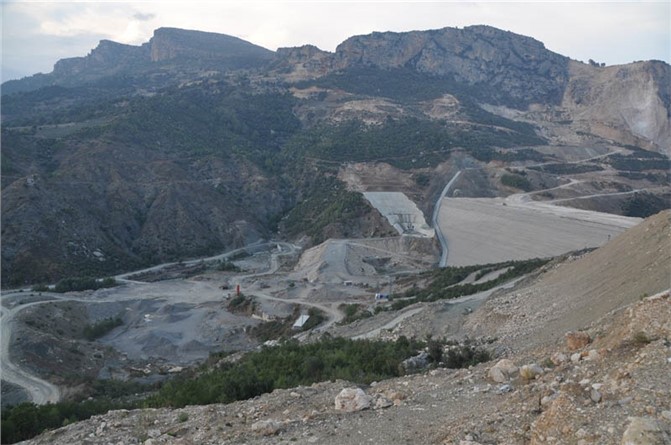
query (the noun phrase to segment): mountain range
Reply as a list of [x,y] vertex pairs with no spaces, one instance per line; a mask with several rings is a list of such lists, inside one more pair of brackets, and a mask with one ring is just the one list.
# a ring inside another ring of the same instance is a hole
[[[446,181],[444,172],[453,168],[479,167],[466,194],[490,196],[506,192],[485,173],[491,163],[508,166],[552,161],[554,151],[607,147],[623,151],[603,165],[620,173],[608,187],[631,187],[630,180],[645,181],[668,194],[668,157],[671,152],[671,65],[656,60],[613,66],[579,62],[549,51],[537,40],[484,25],[402,33],[386,32],[348,38],[332,54],[309,45],[273,52],[231,36],[170,28],[159,28],[145,45],[131,46],[104,40],[88,55],[58,61],[53,71],[2,84],[2,286],[53,281],[67,276],[108,274],[241,246],[263,238],[281,237],[312,245],[333,237],[387,236],[394,230],[343,178],[343,166],[388,164],[410,180],[407,191],[427,215]],[[665,196],[652,193],[639,196],[634,204],[621,198],[609,211],[625,214],[643,206],[643,217],[669,206]],[[555,172],[542,172],[536,182],[549,181]]]

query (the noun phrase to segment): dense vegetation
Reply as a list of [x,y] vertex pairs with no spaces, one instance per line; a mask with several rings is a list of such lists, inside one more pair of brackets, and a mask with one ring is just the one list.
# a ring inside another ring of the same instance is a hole
[[633,171],[635,172],[651,170],[662,170],[667,172],[671,170],[671,160],[663,155],[658,153],[650,152],[640,150],[633,154],[629,155],[615,154],[609,157],[608,161],[615,169],[623,171]]
[[668,198],[667,198],[646,192],[638,192],[625,200],[622,205],[622,213],[626,216],[639,217],[644,218],[656,214],[661,211],[669,208],[670,204]]
[[[289,212],[281,222],[281,227],[284,234],[290,237],[303,233],[311,237],[315,245],[325,240],[325,230],[327,226],[340,223],[346,227],[346,223],[366,214],[371,209],[360,193],[351,192],[346,190],[342,182],[332,175],[319,174],[314,176],[305,178],[306,184],[305,188],[306,193],[293,209]],[[347,231],[342,235],[347,236]]]
[[528,167],[538,171],[542,171],[556,175],[577,174],[605,170],[600,165],[588,163],[557,163],[553,164],[546,164],[539,166]]
[[292,341],[284,343],[280,346],[250,353],[236,363],[226,363],[219,369],[208,371],[192,378],[186,378],[172,381],[165,384],[156,395],[147,400],[147,406],[161,406],[180,407],[191,404],[225,403],[253,397],[277,388],[288,388],[324,380],[343,379],[359,383],[366,383],[396,376],[400,373],[399,365],[401,361],[415,354],[423,344],[403,338],[395,342],[373,341],[357,341],[341,338],[326,338],[316,343],[302,344]]
[[117,281],[113,277],[108,277],[100,280],[90,277],[70,277],[59,280],[52,290],[46,284],[40,284],[33,286],[32,290],[38,292],[50,291],[51,290],[58,293],[62,293],[74,291],[93,290],[114,287],[118,285]]
[[96,323],[85,326],[83,330],[83,335],[87,340],[92,341],[103,336],[115,328],[122,325],[124,323],[120,317],[116,317],[114,318],[108,318],[100,321]]
[[530,181],[525,177],[519,174],[514,174],[504,173],[501,178],[501,182],[503,185],[519,189],[525,191],[530,191],[532,188]]
[[292,159],[307,157],[330,161],[347,162],[384,161],[402,169],[431,167],[446,159],[454,148],[466,149],[478,159],[487,158],[486,162],[495,159],[504,160],[509,158],[513,160],[536,159],[543,156],[529,148],[510,153],[498,152],[491,147],[510,147],[543,143],[542,139],[538,138],[530,125],[516,123],[487,113],[498,126],[506,125],[516,130],[509,131],[483,126],[457,126],[438,121],[422,120],[416,118],[390,119],[378,126],[367,126],[362,122],[353,120],[334,125],[319,125],[296,134],[287,144],[283,150],[286,156]]
[[[479,266],[451,267],[432,272],[429,277],[431,281],[428,286],[420,290],[412,289],[408,291],[392,304],[391,308],[395,310],[401,309],[417,302],[435,301],[443,299],[452,299],[490,289],[513,279],[529,273],[546,264],[549,259],[532,259],[519,261],[510,261],[493,265]],[[496,278],[479,284],[456,284],[462,281],[472,273],[483,268],[490,270],[508,269]]]

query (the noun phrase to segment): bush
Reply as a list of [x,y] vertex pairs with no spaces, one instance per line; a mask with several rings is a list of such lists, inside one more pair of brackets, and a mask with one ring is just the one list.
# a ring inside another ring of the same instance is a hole
[[41,283],[42,284],[37,284],[33,286],[31,290],[34,292],[47,292],[50,290],[48,286],[48,285]]
[[92,341],[103,336],[115,328],[122,325],[124,323],[120,317],[115,318],[108,318],[92,325],[88,325],[84,328],[82,333],[83,337],[90,341]]
[[441,342],[431,339],[428,340],[427,346],[429,358],[432,363],[440,363],[442,359],[443,355],[443,345]]
[[296,341],[289,341],[272,348],[265,347],[260,351],[248,353],[237,362],[224,364],[221,368],[200,374],[188,379],[184,378],[167,382],[156,395],[147,400],[146,405],[152,407],[180,407],[199,404],[224,403],[251,398],[278,388],[286,388],[311,384],[318,381],[340,379],[365,384],[399,375],[399,364],[416,353],[424,344],[401,337],[395,342],[327,338],[311,344],[300,344]]
[[504,173],[501,178],[501,183],[504,185],[515,188],[525,191],[530,191],[532,188],[532,186],[528,179],[518,174],[512,174]]
[[467,345],[461,345],[463,346],[454,347],[449,350],[445,362],[445,366],[448,368],[461,368],[473,366],[479,363],[491,360],[491,356],[489,352],[483,349],[469,346]]
[[102,288],[107,288],[117,286],[118,284],[114,278],[108,277],[99,281],[91,277],[71,277],[62,279],[55,285],[54,291],[60,293],[75,291],[92,290],[96,290]]
[[639,345],[645,345],[651,342],[650,338],[646,333],[642,331],[639,331],[634,334],[633,339],[632,339],[634,344]]
[[216,269],[220,271],[239,272],[240,270],[241,269],[232,262],[228,260],[221,260],[217,266]]

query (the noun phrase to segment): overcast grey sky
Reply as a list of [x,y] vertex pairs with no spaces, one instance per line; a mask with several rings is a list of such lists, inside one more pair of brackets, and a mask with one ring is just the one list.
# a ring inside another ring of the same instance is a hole
[[610,65],[653,59],[671,62],[671,4],[668,0],[603,2],[444,2],[375,2],[309,1],[297,2],[275,1],[178,1],[104,2],[93,1],[63,2],[2,1],[2,71],[3,81],[42,72],[50,72],[55,62],[62,58],[87,55],[102,38],[137,45],[150,40],[154,29],[161,27],[173,27],[223,33],[235,36],[272,50],[282,47],[312,44],[332,52],[340,42],[353,35],[368,34],[374,31],[405,31],[485,24],[532,37],[543,42],[548,49],[578,60],[586,61],[590,58]]

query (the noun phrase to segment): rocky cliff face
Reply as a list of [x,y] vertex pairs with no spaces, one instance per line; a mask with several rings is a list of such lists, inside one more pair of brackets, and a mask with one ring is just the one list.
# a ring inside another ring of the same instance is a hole
[[663,62],[655,61],[608,67],[597,67],[574,61],[546,49],[542,43],[531,38],[485,26],[473,26],[460,29],[450,28],[402,33],[387,32],[351,37],[338,46],[334,54],[308,46],[277,51],[276,74],[290,82],[303,81],[363,68],[386,70],[408,70],[425,75],[431,80],[444,79],[446,92],[473,95],[479,103],[500,105],[519,110],[535,109],[540,106],[561,117],[562,121],[573,120],[581,125],[581,129],[604,138],[668,153],[671,145],[670,93],[671,67]]
[[102,81],[117,75],[148,77],[153,74],[165,75],[164,64],[169,63],[170,77],[178,78],[187,73],[191,76],[201,70],[215,69],[223,72],[241,69],[259,68],[265,65],[275,57],[272,51],[234,37],[220,34],[169,28],[158,28],[150,41],[140,46],[125,45],[107,40],[100,41],[99,45],[86,56],[63,59],[57,62],[52,73],[36,75],[28,78],[6,82],[2,86],[4,94],[33,90],[50,85],[79,86],[84,83]]
[[391,33],[376,33],[366,36],[352,37],[337,47],[336,56],[339,68],[361,64],[384,68],[407,67],[432,76],[449,76],[458,82],[473,86],[485,85],[493,91],[505,93],[509,98],[493,96],[494,100],[511,99],[525,104],[538,102],[547,103],[557,103],[568,80],[568,59],[547,50],[542,43],[533,39],[486,26],[471,26],[463,29],[449,28],[427,32]]
[[562,101],[562,107],[570,110],[574,118],[588,125],[591,132],[606,138],[625,141],[634,145],[642,145],[649,149],[657,147],[668,154],[671,154],[671,66],[660,61],[650,61],[610,67],[597,67],[571,62],[570,69],[571,76]]
[[54,67],[53,76],[57,78],[63,78],[75,76],[90,76],[95,73],[109,75],[142,62],[146,59],[146,52],[141,48],[122,44],[107,40],[102,40],[99,44],[88,56],[64,59],[57,62]]
[[434,77],[444,77],[458,84],[487,89],[490,103],[504,103],[524,107],[531,103],[559,103],[569,78],[568,58],[548,51],[542,43],[531,38],[485,26],[473,26],[462,29],[448,28],[438,30],[397,33],[389,32],[351,37],[338,46],[334,54],[306,48],[278,51],[278,57],[284,59],[284,65],[295,68],[299,66],[304,78],[318,77],[330,72],[362,67],[373,67],[385,70],[403,68]]
[[158,62],[176,59],[196,60],[201,62],[209,60],[221,63],[227,62],[234,68],[247,68],[258,67],[274,57],[273,52],[235,37],[220,34],[169,28],[159,28],[154,33],[152,39],[142,47],[147,47],[152,62]]

